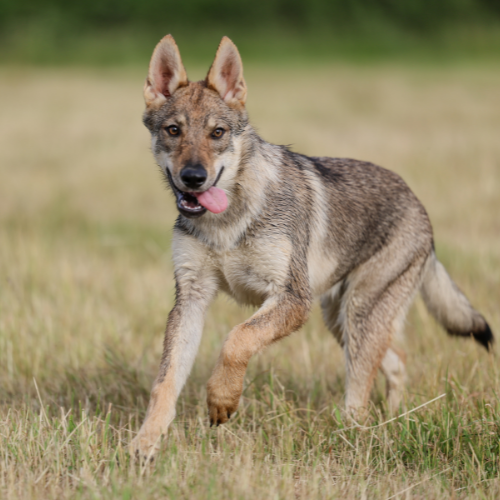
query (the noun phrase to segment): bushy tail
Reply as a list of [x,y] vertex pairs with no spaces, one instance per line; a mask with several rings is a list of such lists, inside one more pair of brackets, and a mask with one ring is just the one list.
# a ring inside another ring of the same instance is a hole
[[463,336],[471,336],[489,351],[494,339],[491,329],[482,315],[473,308],[466,297],[452,280],[441,263],[437,259],[433,253],[427,262],[421,290],[424,301],[429,311],[442,325],[450,335]]

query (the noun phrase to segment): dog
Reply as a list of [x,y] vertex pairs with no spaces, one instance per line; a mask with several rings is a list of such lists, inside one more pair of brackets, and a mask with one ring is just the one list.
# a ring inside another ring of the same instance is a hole
[[176,401],[189,374],[200,342],[207,307],[221,289],[240,303],[258,306],[256,313],[229,333],[206,388],[210,424],[224,424],[237,409],[242,393],[245,372],[251,357],[300,328],[307,320],[313,299],[319,296],[325,323],[343,348],[346,359],[346,411],[356,416],[366,408],[375,375],[380,367],[387,380],[387,404],[392,411],[399,409],[405,378],[405,354],[393,344],[403,328],[405,316],[416,292],[420,290],[427,308],[451,335],[472,337],[488,350],[493,342],[493,333],[482,315],[473,308],[435,256],[431,223],[423,206],[402,179],[393,172],[367,162],[341,158],[309,157],[263,141],[249,123],[245,105],[247,91],[240,54],[230,38],[223,37],[205,81],[189,82],[174,38],[168,35],[161,40],[153,52],[144,89],[146,109],[142,118],[152,137],[152,151],[176,199],[179,214],[173,230],[173,254],[176,288],[175,304],[168,317],[160,369],[152,390],[144,423],[131,444],[132,453],[145,459],[152,458],[175,415]]

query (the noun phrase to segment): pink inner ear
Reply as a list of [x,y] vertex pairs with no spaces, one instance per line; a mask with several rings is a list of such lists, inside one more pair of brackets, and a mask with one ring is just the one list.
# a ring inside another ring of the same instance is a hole
[[228,59],[223,67],[221,71],[222,77],[227,80],[234,79],[233,71],[234,65],[232,60]]
[[173,76],[173,73],[169,67],[162,61],[162,65],[164,66],[157,76],[158,80],[157,85],[157,90],[161,93],[166,97],[170,96],[169,88],[169,84]]
[[221,70],[221,77],[225,80],[226,86],[226,90],[225,94],[223,98],[226,99],[227,95],[234,92],[237,82],[237,77],[238,77],[236,65],[235,66],[234,62],[231,57],[226,60],[224,65]]

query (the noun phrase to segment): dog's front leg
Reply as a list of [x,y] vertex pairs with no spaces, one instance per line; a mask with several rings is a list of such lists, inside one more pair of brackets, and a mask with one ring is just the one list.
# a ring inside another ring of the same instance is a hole
[[218,425],[226,422],[237,409],[243,388],[243,381],[247,366],[251,357],[272,343],[286,336],[301,327],[306,320],[310,309],[310,298],[284,292],[282,296],[272,297],[265,301],[263,305],[250,319],[233,329],[226,340],[213,373],[207,385],[207,395],[210,423]]
[[176,401],[192,367],[200,342],[206,310],[217,291],[217,283],[215,278],[207,269],[199,270],[190,269],[192,262],[184,267],[178,268],[176,272],[176,303],[169,316],[165,333],[163,353],[159,372],[153,386],[145,420],[138,434],[131,443],[131,453],[142,460],[151,460],[159,447],[161,438],[174,418]]

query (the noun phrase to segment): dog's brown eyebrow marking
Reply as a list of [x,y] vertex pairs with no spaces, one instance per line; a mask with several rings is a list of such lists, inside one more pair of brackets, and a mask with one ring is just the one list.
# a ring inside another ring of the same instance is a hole
[[163,127],[175,124],[182,126],[188,125],[189,123],[189,117],[183,114],[179,114],[177,115],[171,115],[166,117],[162,124]]

